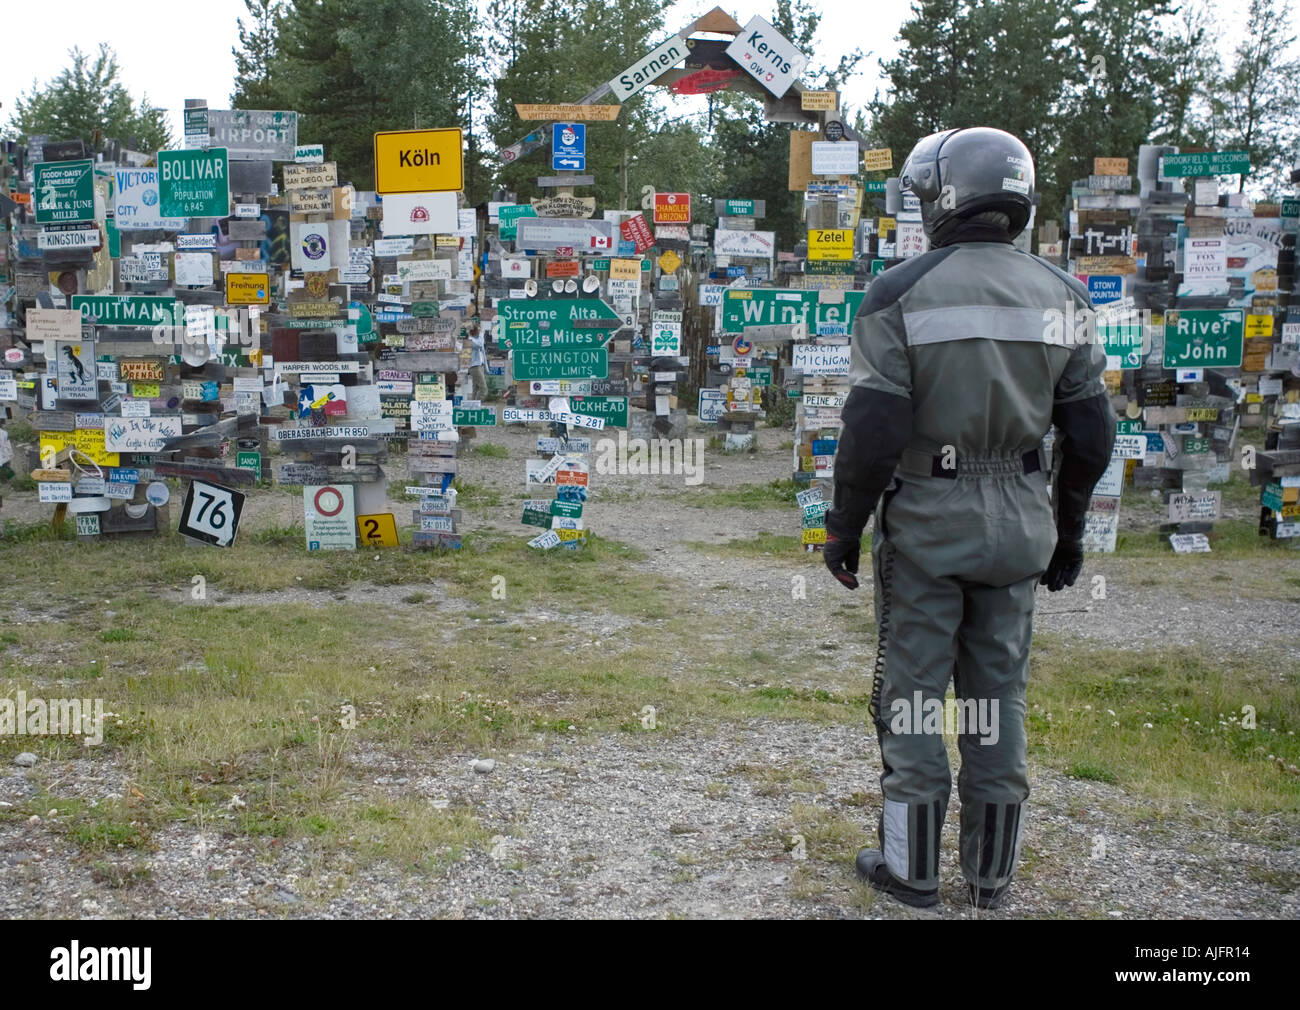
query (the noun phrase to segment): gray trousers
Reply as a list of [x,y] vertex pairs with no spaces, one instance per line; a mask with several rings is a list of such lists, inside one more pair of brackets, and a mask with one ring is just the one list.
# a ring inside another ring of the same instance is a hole
[[[1023,831],[1023,807],[1029,793],[1024,718],[1035,589],[1055,547],[1055,527],[1042,473],[1027,474],[1009,462],[1004,471],[954,479],[900,474],[878,508],[873,546],[876,612],[882,650],[873,682],[873,703],[883,760],[880,841],[891,874],[918,890],[938,886],[940,837],[951,790],[951,775],[942,730],[956,731],[961,764],[957,787],[961,801],[960,858],[966,881],[992,889],[1014,877]],[[950,679],[957,702],[943,705]]]

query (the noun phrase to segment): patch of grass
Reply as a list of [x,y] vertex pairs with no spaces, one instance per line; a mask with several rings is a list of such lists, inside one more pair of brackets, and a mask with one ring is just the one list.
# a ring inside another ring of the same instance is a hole
[[796,493],[802,489],[791,480],[775,480],[766,484],[747,484],[696,493],[689,500],[689,504],[700,507],[794,507],[796,503]]
[[108,629],[100,633],[99,638],[101,642],[110,643],[115,643],[128,642],[132,640],[136,637],[136,633],[134,629],[127,627],[121,627]]
[[1115,785],[1119,780],[1118,775],[1110,768],[1091,762],[1079,762],[1069,766],[1065,770],[1070,777],[1083,780],[1096,781]]
[[124,864],[105,860],[96,860],[91,863],[91,876],[94,881],[113,889],[129,889],[152,879],[152,871],[147,864],[139,863]]
[[[1300,666],[1291,654],[1210,655],[1191,647],[1138,650],[1100,649],[1089,645],[1086,663],[1080,661],[1079,645],[1050,635],[1038,635],[1031,658],[1027,721],[1030,754],[1074,777],[1121,784],[1130,793],[1222,811],[1300,814],[1300,778],[1285,767],[1300,764],[1300,739],[1292,733],[1300,727]],[[1255,728],[1242,728],[1253,717]]]
[[5,423],[4,427],[11,441],[14,445],[33,443],[37,441],[37,431],[27,420],[16,418]]
[[696,551],[736,554],[753,557],[769,557],[776,556],[787,557],[797,562],[802,558],[805,562],[820,561],[820,555],[804,551],[800,537],[760,532],[752,537],[738,538],[718,543],[696,541],[688,542],[684,545]]
[[505,459],[509,458],[509,451],[507,447],[501,444],[484,442],[486,443],[476,444],[471,450],[474,455],[488,458]]
[[75,525],[67,520],[56,530],[49,520],[40,520],[30,523],[21,523],[3,519],[0,523],[3,531],[0,535],[0,548],[18,544],[43,543],[58,540],[72,541],[76,538]]
[[[1258,524],[1256,519],[1226,519],[1216,521],[1208,538],[1212,553],[1178,556],[1179,563],[1185,565],[1206,565],[1212,567],[1223,558],[1245,558],[1278,557],[1278,552],[1286,550],[1285,541],[1272,541],[1258,534]],[[1167,534],[1154,530],[1125,531],[1118,534],[1115,555],[1121,557],[1174,557]]]
[[452,485],[458,492],[457,502],[458,506],[466,508],[489,508],[501,505],[503,496],[499,490],[488,486],[467,481],[457,476],[453,481]]

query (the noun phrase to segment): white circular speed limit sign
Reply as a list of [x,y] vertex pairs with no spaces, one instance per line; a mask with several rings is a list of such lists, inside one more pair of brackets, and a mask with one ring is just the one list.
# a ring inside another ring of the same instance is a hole
[[221,486],[194,479],[188,488],[181,513],[178,530],[183,535],[217,546],[228,546],[233,542],[245,498],[245,494]]

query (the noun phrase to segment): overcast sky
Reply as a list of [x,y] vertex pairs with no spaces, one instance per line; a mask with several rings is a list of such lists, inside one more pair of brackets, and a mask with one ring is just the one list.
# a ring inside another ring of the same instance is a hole
[[[206,98],[211,108],[227,108],[235,69],[231,49],[237,38],[236,18],[246,12],[242,0],[134,0],[125,8],[105,4],[100,0],[60,0],[54,25],[23,30],[20,37],[8,39],[0,69],[0,121],[8,121],[17,96],[30,88],[34,79],[44,82],[67,64],[67,51],[75,45],[92,54],[105,41],[118,53],[124,83],[136,99],[143,95],[170,112],[175,137],[181,136],[180,114],[185,98]],[[820,0],[823,18],[817,41],[817,60],[833,64],[842,53],[856,46],[871,52],[854,81],[844,89],[844,105],[859,107],[871,99],[879,83],[878,60],[897,53],[896,31],[908,15],[912,0]],[[1222,26],[1225,51],[1240,38],[1247,0],[1212,0]],[[678,0],[669,14],[667,29],[674,32],[714,5],[710,0]],[[766,13],[767,0],[745,7],[722,3],[743,23],[754,13]],[[573,99],[577,99],[597,82],[575,81]],[[17,27],[12,16],[7,27]]]

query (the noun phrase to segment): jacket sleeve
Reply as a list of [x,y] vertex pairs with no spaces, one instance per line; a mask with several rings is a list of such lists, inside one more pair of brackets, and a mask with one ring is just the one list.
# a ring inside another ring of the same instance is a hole
[[1052,418],[1058,432],[1055,451],[1060,454],[1061,464],[1055,483],[1057,526],[1059,536],[1076,539],[1083,535],[1087,509],[1093,489],[1109,464],[1115,438],[1116,422],[1102,379],[1106,361],[1104,349],[1099,343],[1089,342],[1075,348],[1056,387]]
[[895,298],[882,305],[875,302],[869,289],[854,324],[851,347],[851,389],[841,414],[843,424],[835,460],[833,506],[827,517],[827,532],[838,540],[858,540],[880,496],[888,484],[912,433],[912,380],[905,325],[899,302]]

